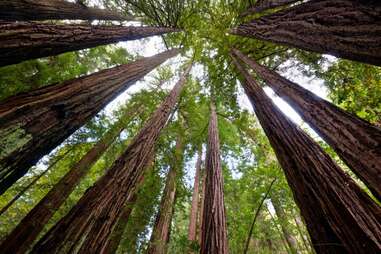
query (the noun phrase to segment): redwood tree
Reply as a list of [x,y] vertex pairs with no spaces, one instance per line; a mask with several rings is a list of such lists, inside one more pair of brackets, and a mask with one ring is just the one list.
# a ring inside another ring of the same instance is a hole
[[126,125],[126,118],[128,119],[133,113],[127,111],[121,118],[82,158],[64,175],[35,207],[30,211],[10,234],[5,238],[0,247],[4,252],[21,253],[25,253],[43,229],[46,224],[55,213],[61,206],[92,167],[124,129]]
[[223,183],[222,166],[221,166],[219,141],[216,110],[214,104],[211,102],[211,114],[209,122],[207,152],[205,160],[206,179],[205,188],[205,195],[201,234],[201,247],[200,254],[214,253],[215,254],[228,254],[227,230],[224,204]]
[[163,254],[167,253],[167,245],[170,239],[172,216],[173,218],[175,203],[177,187],[177,176],[182,167],[184,145],[180,136],[176,140],[175,157],[167,175],[166,184],[162,195],[161,202],[156,218],[148,248],[147,254]]
[[346,174],[342,170],[324,151],[324,150],[294,123],[286,117],[282,113],[266,95],[262,89],[238,61],[233,57],[234,62],[244,77],[243,85],[248,96],[252,103],[256,114],[272,146],[283,169],[296,201],[306,222],[315,250],[319,253],[361,253],[365,250],[369,253],[379,253],[381,249],[381,208]]
[[9,98],[0,104],[0,194],[26,173],[30,166],[34,165],[39,159],[60,144],[76,130],[82,126],[117,96],[163,62],[179,53],[179,49],[174,49],[156,55],[152,57],[143,58],[134,62],[105,70],[86,76],[64,82],[60,84],[47,86],[30,92],[17,95]]
[[21,21],[36,20],[59,19],[93,20],[120,20],[120,21],[133,19],[132,17],[128,17],[111,11],[89,7],[79,3],[73,3],[62,0],[2,0],[0,3],[0,20],[7,20]]
[[199,211],[199,200],[200,192],[199,188],[200,180],[200,175],[202,160],[202,147],[200,147],[198,153],[198,154],[195,171],[195,175],[193,189],[192,201],[190,215],[189,223],[188,236],[188,240],[191,241],[196,241],[197,239],[197,224]]
[[33,249],[31,253],[72,253],[74,249],[80,248],[79,253],[101,253],[105,247],[109,236],[123,209],[125,203],[129,195],[134,192],[141,177],[154,152],[154,147],[161,131],[164,127],[177,102],[191,68],[190,65],[165,100],[130,143],[128,147],[120,157],[114,163],[104,176],[99,179],[85,194],[66,216],[65,216],[50,230],[43,236]]
[[36,22],[12,22],[2,21],[0,24],[0,67],[21,62],[27,60],[56,55],[66,52],[74,51],[122,41],[134,40],[167,33],[178,31],[178,29],[161,27],[115,26],[64,24],[34,23]]
[[233,34],[250,37],[295,47],[315,52],[334,55],[338,57],[381,66],[381,5],[375,1],[363,1],[341,0],[332,1],[328,0],[313,0],[278,12],[255,19],[248,23],[243,24],[232,30]]
[[246,11],[240,15],[241,17],[244,16],[256,13],[257,12],[261,12],[270,9],[280,7],[294,3],[299,1],[301,0],[259,0]]
[[273,71],[258,64],[253,60],[244,55],[240,51],[235,51],[239,58],[249,65],[274,91],[293,107],[299,114],[336,152],[350,168],[367,186],[378,200],[381,200],[381,129],[354,115],[348,113],[331,103],[317,96],[311,92],[283,77]]

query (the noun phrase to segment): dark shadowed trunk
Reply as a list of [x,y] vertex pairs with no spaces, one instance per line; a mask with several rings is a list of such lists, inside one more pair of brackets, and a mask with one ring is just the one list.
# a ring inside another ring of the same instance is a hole
[[244,12],[240,15],[241,17],[264,11],[270,9],[280,7],[294,3],[299,1],[301,0],[262,0],[258,1],[246,11]]
[[10,22],[0,21],[0,67],[6,65],[15,64],[27,60],[56,55],[66,52],[74,51],[122,41],[134,40],[177,31],[178,30],[172,28],[131,26],[102,26],[63,24],[58,25],[46,23],[22,22]]
[[220,149],[216,110],[214,104],[211,103],[210,111],[211,110],[209,123],[208,138],[207,152],[205,160],[206,165],[205,166],[206,175],[205,196],[202,225],[200,254],[207,254],[211,253],[216,254],[228,254],[227,230],[224,204],[223,181],[222,169],[220,157]]
[[24,194],[35,184],[36,184],[39,179],[40,179],[45,175],[59,162],[64,158],[65,158],[67,154],[74,150],[75,146],[73,146],[68,149],[61,155],[57,157],[56,158],[47,168],[34,178],[33,179],[31,182],[24,187],[23,187],[21,191],[12,198],[0,211],[0,216],[4,213]]
[[154,147],[162,128],[166,125],[169,117],[174,109],[191,68],[190,65],[171,92],[140,131],[134,138],[121,156],[114,163],[104,176],[99,179],[85,194],[66,216],[65,216],[49,231],[45,235],[35,246],[31,253],[71,253],[81,245],[80,253],[101,253],[105,247],[109,236],[123,209],[125,203],[129,195],[134,192],[141,177],[154,152]]
[[344,173],[328,155],[323,151],[321,147],[289,119],[284,116],[239,62],[233,57],[235,64],[245,78],[243,85],[248,96],[252,103],[256,114],[270,142],[285,173],[288,183],[292,189],[295,200],[305,220],[315,248],[318,253],[363,253],[365,249],[369,253],[379,253],[381,249],[381,208],[362,190],[356,184],[348,175]]
[[287,217],[285,212],[280,201],[276,195],[272,195],[271,198],[271,204],[272,202],[274,208],[285,239],[289,248],[290,252],[293,254],[299,253],[297,249],[297,241],[290,231],[287,224]]
[[62,0],[0,0],[0,19],[5,20],[23,21],[34,20],[61,19],[91,20],[132,20],[134,19],[111,11],[89,7],[82,4],[69,2]]
[[198,212],[199,204],[199,200],[200,192],[199,188],[200,180],[200,175],[202,160],[202,147],[200,147],[198,153],[197,161],[196,164],[194,181],[193,190],[192,201],[190,215],[189,221],[188,238],[189,241],[196,241],[197,239],[197,219],[199,211]]
[[[10,234],[6,238],[2,243],[0,247],[5,253],[10,252],[15,253],[24,253],[31,245],[43,229],[46,224],[74,190],[75,188],[86,175],[92,167],[104,153],[113,142],[120,134],[126,126],[126,119],[130,119],[132,114],[131,110],[126,112],[116,124],[105,134],[103,138],[96,143],[54,186],[36,206],[30,211]],[[132,109],[138,113],[139,109]]]
[[174,56],[180,52],[175,49],[150,57],[141,59],[131,63],[105,70],[86,76],[55,85],[51,85],[43,88],[11,97],[0,104],[0,195],[28,171],[28,169],[42,157],[60,144],[75,131],[88,121],[118,95],[155,68],[169,58]]
[[338,57],[381,66],[381,4],[377,1],[363,1],[341,0],[332,1],[328,0],[313,0],[260,18],[239,26],[231,31],[234,34],[255,38],[282,44],[315,52],[333,55]]
[[180,136],[176,140],[175,156],[173,165],[171,165],[169,171],[167,175],[166,184],[162,195],[161,202],[156,218],[154,226],[152,232],[147,253],[148,254],[163,254],[167,253],[167,245],[170,239],[172,216],[173,218],[175,204],[177,185],[176,181],[178,173],[182,168],[183,155],[184,145],[182,141]]
[[330,145],[349,167],[365,184],[371,191],[376,198],[381,201],[381,129],[353,115],[348,113],[329,102],[317,96],[311,92],[296,84],[282,77],[275,72],[258,64],[238,51],[234,51],[238,56],[257,72],[260,77],[280,96],[295,109],[306,122]]

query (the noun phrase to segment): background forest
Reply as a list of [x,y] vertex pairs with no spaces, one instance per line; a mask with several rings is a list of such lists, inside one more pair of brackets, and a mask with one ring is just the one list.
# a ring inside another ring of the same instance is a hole
[[[231,48],[236,48],[257,61],[343,109],[360,117],[377,126],[381,126],[381,68],[375,66],[302,50],[251,38],[242,37],[230,34],[231,29],[250,19],[240,15],[256,1],[238,0],[166,0],[155,1],[133,0],[88,0],[80,3],[105,8],[132,17],[130,21],[45,21],[52,23],[106,24],[139,26],[144,25],[180,28],[179,32],[132,41],[116,43],[22,62],[0,68],[0,100],[51,84],[61,82],[156,54],[170,48],[181,48],[181,54],[165,62],[115,99],[84,126],[76,131],[58,147],[44,157],[0,197],[0,238],[4,239],[24,217],[74,165],[99,141],[108,136],[112,142],[110,146],[95,163],[43,229],[40,238],[75,205],[88,188],[96,182],[122,153],[147,120],[169,93],[191,61],[193,66],[175,110],[155,145],[155,155],[134,200],[129,206],[132,210],[116,253],[144,253],[149,246],[151,236],[172,168],[177,166],[178,170],[174,178],[175,192],[173,211],[169,229],[168,253],[185,253],[199,250],[199,229],[195,240],[190,240],[188,233],[195,183],[202,194],[202,180],[204,172],[211,98],[216,106],[223,177],[223,182],[229,253],[243,253],[252,226],[252,232],[247,253],[314,253],[309,236],[284,174],[268,141],[239,82],[239,76],[229,54]],[[346,171],[369,193],[368,189],[347,167],[334,152],[285,101],[276,96],[273,90],[260,81],[266,92],[283,112],[317,141],[337,162]],[[277,11],[277,9],[254,14],[249,17],[254,18]],[[5,206],[21,191],[21,196],[9,207]],[[200,174],[195,182],[196,173]],[[198,162],[201,170],[197,170]],[[117,138],[111,138],[110,133]]]

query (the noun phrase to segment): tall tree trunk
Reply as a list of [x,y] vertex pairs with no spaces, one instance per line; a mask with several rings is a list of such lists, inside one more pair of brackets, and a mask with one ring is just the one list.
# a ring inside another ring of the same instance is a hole
[[127,20],[133,20],[133,18],[116,13],[103,9],[88,7],[82,4],[69,2],[61,0],[2,0],[0,3],[0,19],[3,20],[22,21],[35,20],[62,19],[91,20],[118,20],[122,21]]
[[272,195],[271,198],[271,202],[273,205],[280,225],[285,239],[289,248],[291,253],[295,254],[299,253],[297,247],[297,241],[288,228],[286,221],[287,221],[287,217],[278,198],[274,195]]
[[45,175],[59,162],[64,158],[72,151],[74,150],[75,146],[71,146],[73,147],[68,148],[63,154],[57,157],[56,158],[47,168],[38,175],[36,177],[35,176],[31,182],[21,189],[21,191],[16,194],[0,211],[0,216],[8,210],[13,204],[31,188],[40,179]]
[[242,17],[253,14],[259,12],[265,11],[266,10],[284,6],[287,5],[300,1],[301,0],[260,0],[262,1],[258,1],[246,11],[241,14],[240,17]]
[[29,170],[41,157],[48,153],[89,120],[117,96],[166,60],[178,54],[179,50],[175,49],[151,57],[143,58],[134,62],[98,72],[90,75],[75,79],[56,85],[52,85],[36,90],[11,97],[0,104],[0,195]]
[[198,216],[199,220],[197,236],[199,246],[201,246],[201,241],[202,235],[201,237],[202,231],[203,219],[205,199],[206,187],[206,173],[204,169],[203,172],[202,180],[202,184],[200,196],[200,207],[199,209],[200,211]]
[[231,31],[234,34],[255,38],[282,44],[320,53],[333,55],[338,57],[381,66],[381,6],[378,1],[328,0],[313,0],[260,18],[239,26]]
[[228,252],[227,231],[224,205],[223,179],[220,155],[220,148],[218,132],[217,117],[215,106],[212,102],[210,107],[211,113],[209,122],[208,139],[205,170],[206,172],[206,183],[205,196],[202,225],[201,249],[199,254],[205,254],[209,253],[218,254],[227,254]]
[[99,179],[85,194],[66,216],[61,219],[51,230],[47,232],[35,246],[31,253],[71,253],[81,245],[80,253],[101,253],[106,245],[108,237],[120,214],[129,195],[134,192],[138,182],[154,152],[154,147],[162,128],[166,125],[167,121],[177,102],[191,68],[191,64],[165,100],[135,137],[125,151],[114,163],[104,176]]
[[247,94],[253,105],[256,114],[272,146],[283,169],[296,201],[305,220],[315,248],[318,253],[363,253],[365,249],[369,253],[379,253],[381,249],[381,208],[362,190],[356,184],[349,176],[342,171],[330,157],[326,154],[322,148],[288,118],[284,116],[239,62],[233,57],[234,62],[244,77],[243,85]]
[[304,223],[302,222],[300,217],[298,216],[300,215],[296,215],[294,219],[297,227],[298,232],[303,242],[303,244],[307,253],[314,253],[312,249],[311,250],[312,243],[311,243],[309,238],[308,237],[303,231],[304,227]]
[[0,21],[0,67],[6,65],[15,64],[27,60],[56,55],[67,52],[79,50],[123,41],[134,40],[167,33],[179,31],[177,29],[171,28],[156,27],[118,26],[102,26],[63,24],[36,23],[34,22],[12,22]]
[[296,110],[300,115],[337,153],[349,167],[368,187],[376,198],[381,201],[381,128],[374,126],[367,122],[353,115],[348,113],[329,102],[317,96],[311,92],[296,84],[284,78],[275,72],[258,64],[238,51],[234,52],[246,63],[257,72],[260,77],[280,96]]
[[6,238],[2,243],[0,247],[5,253],[25,253],[43,229],[45,225],[69,196],[75,188],[86,175],[91,168],[104,153],[107,149],[120,134],[124,129],[126,125],[126,118],[128,119],[132,113],[128,110],[115,125],[105,134],[103,138],[96,143],[65,175],[25,217],[23,219],[17,226]]
[[174,213],[174,209],[176,196],[177,184],[176,182],[177,176],[182,167],[184,145],[182,141],[180,136],[176,140],[175,156],[174,163],[170,167],[167,177],[166,183],[161,200],[161,202],[155,222],[151,236],[148,249],[146,254],[163,254],[167,253],[167,245],[170,239],[171,226],[172,218]]
[[192,201],[190,215],[189,223],[188,236],[188,240],[191,241],[196,241],[197,239],[197,225],[199,202],[199,198],[200,192],[199,188],[200,180],[200,175],[202,160],[202,147],[200,147],[198,151],[198,156],[196,164],[194,181],[193,190]]

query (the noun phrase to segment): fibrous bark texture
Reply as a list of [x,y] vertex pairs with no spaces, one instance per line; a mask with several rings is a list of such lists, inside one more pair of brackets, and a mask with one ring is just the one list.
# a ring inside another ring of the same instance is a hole
[[161,200],[161,202],[157,216],[155,222],[151,236],[148,249],[146,254],[163,254],[167,253],[167,245],[170,239],[171,225],[172,219],[174,212],[175,203],[177,186],[176,179],[177,181],[177,176],[182,167],[184,145],[180,137],[178,137],[176,142],[175,155],[174,163],[170,167],[167,177],[166,183]]
[[238,61],[233,57],[235,64],[245,78],[242,84],[252,104],[256,114],[272,146],[283,169],[296,201],[306,222],[315,250],[319,253],[364,253],[364,249],[368,253],[379,253],[381,249],[381,208],[362,190],[356,184],[348,175],[344,173],[330,157],[326,154],[322,148],[288,118],[284,116],[281,112],[266,95],[262,89]]
[[0,104],[0,194],[26,173],[30,166],[34,164],[43,156],[51,151],[96,114],[118,95],[166,60],[178,54],[179,50],[175,49],[150,57],[144,58],[128,64],[105,70],[86,76],[55,85],[51,85],[43,88],[9,98]]
[[121,26],[102,26],[63,24],[58,25],[46,23],[22,22],[12,22],[0,21],[0,66],[13,64],[32,59],[56,55],[66,52],[74,51],[123,41],[134,40],[157,35],[178,31],[173,28],[153,27]]
[[381,66],[381,6],[379,2],[375,1],[363,1],[341,0],[334,1],[326,0],[313,0],[260,18],[239,26],[231,31],[234,34],[255,38],[295,47],[315,52],[334,55],[338,57]]
[[205,167],[206,173],[205,196],[201,235],[201,245],[200,254],[214,253],[215,254],[227,254],[228,252],[227,231],[224,205],[223,182],[222,168],[221,166],[219,141],[216,109],[213,103],[211,103],[211,114],[209,122],[208,138],[208,142]]
[[0,245],[0,249],[7,253],[11,253],[18,254],[25,253],[50,219],[65,201],[88,172],[112,143],[115,139],[125,127],[126,121],[133,113],[127,112],[105,135],[102,139],[97,142],[54,186],[45,196],[23,219],[17,226],[4,240]]
[[46,233],[33,249],[31,253],[71,253],[80,247],[78,253],[102,253],[107,243],[108,238],[123,209],[126,201],[129,195],[134,192],[141,177],[154,152],[154,146],[162,129],[166,124],[171,113],[173,111],[191,68],[190,65],[185,72],[166,99],[154,113],[123,153],[114,163],[104,176],[99,179],[85,194],[66,216],[63,217],[51,230]]
[[290,231],[288,226],[286,222],[287,221],[287,217],[285,212],[279,199],[279,198],[272,194],[271,199],[271,203],[272,203],[279,221],[282,231],[283,234],[288,246],[291,253],[295,254],[299,253],[297,247],[297,241]]
[[354,115],[348,113],[329,102],[319,97],[295,83],[289,80],[284,78],[275,72],[258,64],[253,60],[244,55],[238,51],[234,52],[257,73],[276,93],[292,106],[295,111],[334,149],[339,156],[349,167],[366,185],[377,199],[381,201],[381,129],[361,119]]
[[299,1],[301,0],[260,0],[262,1],[258,1],[246,11],[244,12],[240,15],[241,17],[256,13],[257,12],[261,12],[270,9],[280,7],[294,3]]
[[197,228],[199,201],[200,189],[199,191],[200,175],[202,160],[202,148],[200,147],[198,154],[197,163],[196,161],[195,175],[193,189],[192,201],[190,215],[189,223],[188,236],[188,240],[191,241],[196,241],[197,239]]
[[123,15],[106,10],[88,7],[82,4],[69,2],[62,0],[2,0],[0,3],[0,19],[4,20],[21,21],[37,20],[60,19],[94,20],[132,20],[132,17],[123,16]]

